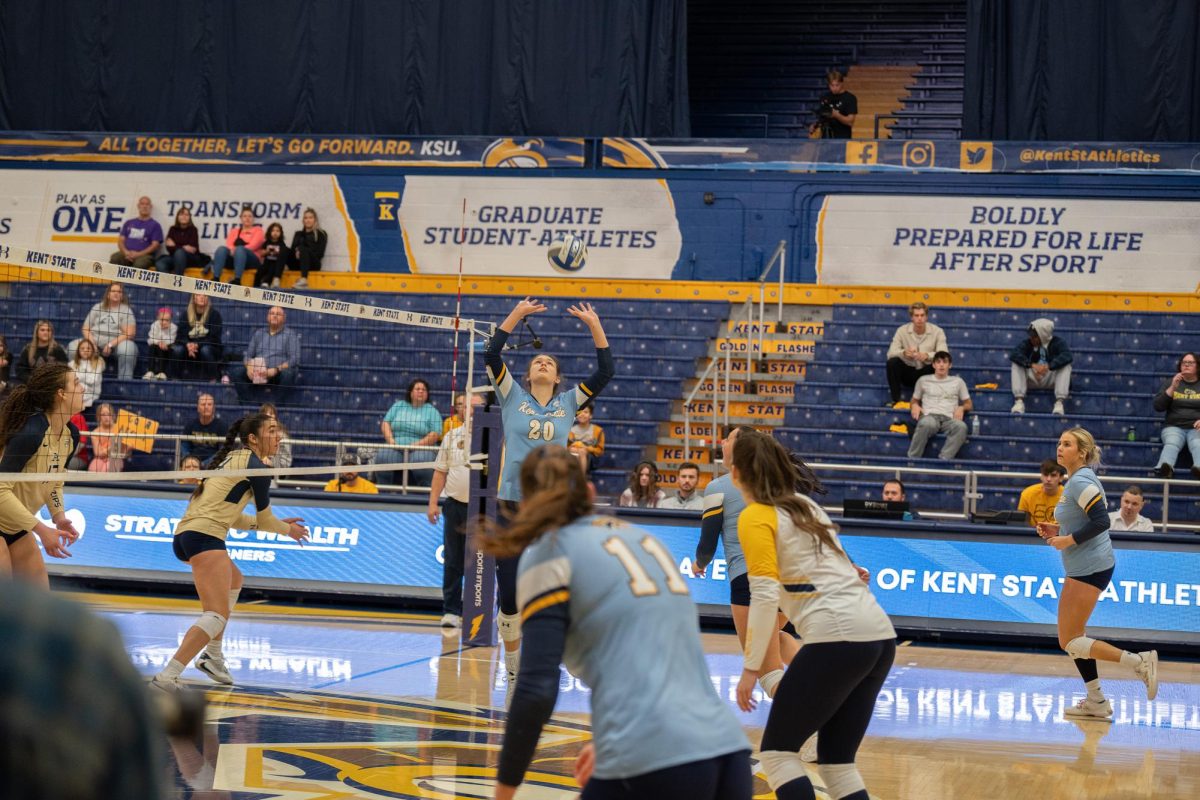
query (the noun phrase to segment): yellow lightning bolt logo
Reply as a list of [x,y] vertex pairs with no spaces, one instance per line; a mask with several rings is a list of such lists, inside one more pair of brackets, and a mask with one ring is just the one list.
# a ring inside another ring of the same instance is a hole
[[473,639],[477,636],[481,626],[483,618],[482,613],[472,618],[469,638]]

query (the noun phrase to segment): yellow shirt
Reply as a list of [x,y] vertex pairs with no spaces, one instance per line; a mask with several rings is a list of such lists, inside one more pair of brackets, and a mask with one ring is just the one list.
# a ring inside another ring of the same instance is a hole
[[1054,511],[1055,507],[1061,498],[1064,488],[1060,485],[1052,495],[1046,495],[1040,483],[1028,487],[1022,491],[1018,507],[1018,511],[1023,511],[1030,515],[1034,523],[1043,522],[1055,522]]
[[452,430],[459,427],[464,423],[456,415],[451,415],[444,420],[443,425],[443,438]]
[[339,483],[339,479],[336,478],[329,481],[324,487],[324,492],[375,494],[379,493],[377,486],[370,481],[359,476],[353,484],[345,483]]

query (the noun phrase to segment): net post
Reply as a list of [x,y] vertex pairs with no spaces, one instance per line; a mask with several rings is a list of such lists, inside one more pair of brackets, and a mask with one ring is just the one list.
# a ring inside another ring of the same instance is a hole
[[[462,644],[473,646],[495,646],[498,640],[496,623],[497,605],[496,593],[497,589],[495,559],[481,550],[476,537],[471,536],[467,539],[463,607]],[[499,409],[487,408],[471,413],[471,455],[486,454],[485,470],[471,472],[471,489],[468,520],[483,517],[493,520],[499,520],[498,483],[502,449],[502,425]]]

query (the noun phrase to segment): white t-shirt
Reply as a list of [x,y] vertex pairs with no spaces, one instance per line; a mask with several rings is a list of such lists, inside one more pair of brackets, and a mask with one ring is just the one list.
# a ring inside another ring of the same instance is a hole
[[469,471],[468,463],[469,457],[465,450],[466,433],[465,426],[461,425],[450,430],[444,437],[435,460],[435,470],[446,472],[447,476],[443,496],[465,503],[469,501]]
[[1139,514],[1136,518],[1132,525],[1127,526],[1121,516],[1120,511],[1114,511],[1109,513],[1110,519],[1110,531],[1154,532],[1153,523],[1147,518]]
[[925,375],[918,379],[913,392],[913,400],[920,402],[924,413],[951,417],[957,407],[970,399],[969,392],[964,381],[955,375],[940,379],[935,375]]

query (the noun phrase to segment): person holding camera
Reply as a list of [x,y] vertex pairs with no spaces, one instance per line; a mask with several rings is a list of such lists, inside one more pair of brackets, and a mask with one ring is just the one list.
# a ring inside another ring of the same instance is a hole
[[855,121],[858,109],[856,96],[845,89],[843,73],[837,70],[831,70],[826,75],[829,91],[821,97],[817,109],[817,120],[810,127],[810,134],[820,133],[820,138],[847,139],[852,138],[852,127]]

